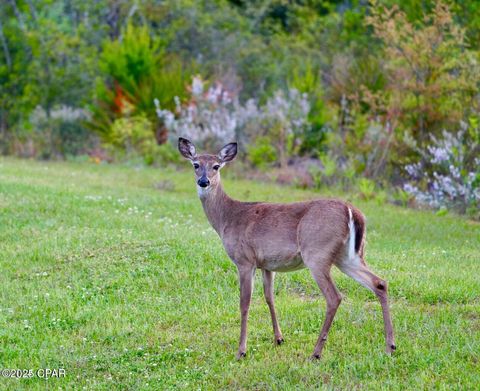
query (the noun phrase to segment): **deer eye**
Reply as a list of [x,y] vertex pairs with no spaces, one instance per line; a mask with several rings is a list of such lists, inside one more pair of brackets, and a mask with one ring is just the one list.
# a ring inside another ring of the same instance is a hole
[[198,163],[194,163],[193,165],[195,169],[198,169],[199,168],[199,164]]
[[218,165],[214,165],[213,168],[214,170],[218,170],[220,167],[220,165],[216,164]]

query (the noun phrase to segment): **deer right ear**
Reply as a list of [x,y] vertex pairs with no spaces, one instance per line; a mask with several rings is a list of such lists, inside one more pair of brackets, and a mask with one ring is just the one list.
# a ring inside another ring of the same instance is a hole
[[191,160],[195,159],[197,155],[195,147],[192,142],[187,139],[180,137],[178,141],[178,148],[180,153],[187,159]]

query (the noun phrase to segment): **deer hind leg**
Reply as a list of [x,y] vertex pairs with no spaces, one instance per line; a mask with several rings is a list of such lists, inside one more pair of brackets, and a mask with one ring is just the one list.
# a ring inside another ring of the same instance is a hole
[[357,254],[353,259],[343,260],[341,263],[337,264],[340,270],[358,282],[363,286],[373,292],[379,300],[382,307],[385,334],[386,348],[387,354],[391,354],[396,348],[392,323],[388,303],[387,286],[387,282],[371,272],[361,256]]
[[326,313],[324,322],[319,336],[313,352],[312,359],[318,359],[321,357],[322,351],[326,341],[329,330],[331,326],[337,310],[341,302],[342,298],[332,279],[330,274],[331,262],[322,262],[322,260],[313,261],[304,256],[304,262],[310,270],[314,278],[322,292],[326,300]]
[[277,319],[274,304],[274,293],[273,286],[275,273],[271,271],[266,270],[262,270],[263,278],[264,293],[266,302],[269,308],[272,320],[274,334],[276,343],[279,345],[283,343],[284,341]]

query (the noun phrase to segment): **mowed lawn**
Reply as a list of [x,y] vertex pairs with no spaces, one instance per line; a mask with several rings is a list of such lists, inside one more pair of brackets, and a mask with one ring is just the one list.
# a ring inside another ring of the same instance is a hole
[[[382,317],[379,303],[371,293],[335,269],[332,274],[344,296],[320,362],[309,362],[325,313],[325,301],[307,270],[277,275],[275,291],[280,324],[287,343],[274,347],[270,316],[264,300],[260,272],[257,277],[250,314],[248,356],[238,363],[235,358],[239,333],[239,294],[236,269],[224,252],[220,241],[203,214],[188,163],[185,171],[80,163],[51,163],[0,159],[0,367],[26,369],[65,368],[65,378],[0,379],[0,389],[153,389],[253,389],[257,390],[324,389],[479,389],[480,377],[480,225],[456,216],[443,216],[350,198],[367,215],[367,260],[375,272],[389,281],[392,314],[398,351],[391,357],[385,355]],[[244,200],[295,201],[327,195],[234,179],[225,174],[225,190],[233,197]]]

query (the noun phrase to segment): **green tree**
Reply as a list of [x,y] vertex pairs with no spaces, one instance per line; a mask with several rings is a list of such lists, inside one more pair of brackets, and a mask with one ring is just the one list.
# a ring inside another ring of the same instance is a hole
[[128,116],[145,116],[154,125],[152,129],[152,137],[156,137],[158,143],[166,142],[166,129],[158,119],[155,109],[154,100],[158,99],[161,107],[171,109],[175,108],[174,97],[182,98],[185,93],[185,88],[190,78],[189,68],[184,66],[174,55],[168,55],[165,50],[165,42],[152,34],[147,26],[136,27],[132,24],[128,24],[118,39],[105,41],[102,50],[100,61],[100,68],[102,72],[102,78],[97,81],[97,98],[95,104],[91,106],[93,117],[91,125],[107,142],[115,136],[112,132],[112,126],[116,119]]
[[371,15],[367,19],[367,23],[373,27],[375,36],[383,42],[383,55],[387,79],[386,89],[377,94],[364,89],[364,101],[368,102],[372,111],[381,114],[389,114],[391,120],[399,119],[403,129],[411,130],[412,137],[422,143],[428,141],[430,132],[440,132],[442,128],[456,126],[461,119],[466,119],[477,111],[478,88],[480,84],[480,69],[478,52],[469,48],[465,35],[465,30],[455,20],[450,8],[444,2],[437,2],[431,13],[425,15],[419,23],[410,22],[405,13],[395,6],[391,8],[378,6],[373,0]]
[[44,107],[48,119],[52,109],[57,105],[66,105],[76,107],[82,107],[91,95],[93,75],[95,70],[96,59],[85,37],[84,21],[67,12],[68,3],[61,1],[38,0],[34,1],[10,0],[8,5],[0,7],[0,39],[3,50],[0,55],[0,75],[0,127],[3,138],[4,152],[8,152],[8,143],[20,138],[28,137],[28,129],[32,127],[29,120],[31,114],[36,106]]

